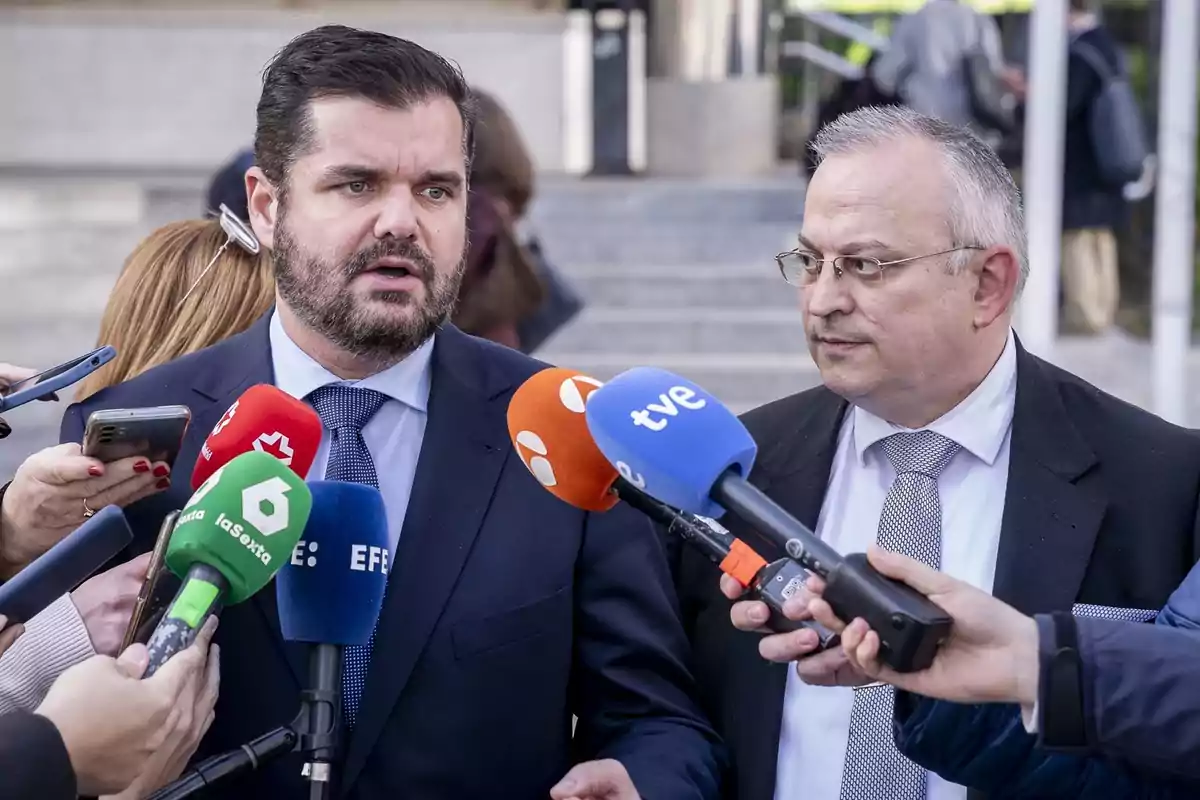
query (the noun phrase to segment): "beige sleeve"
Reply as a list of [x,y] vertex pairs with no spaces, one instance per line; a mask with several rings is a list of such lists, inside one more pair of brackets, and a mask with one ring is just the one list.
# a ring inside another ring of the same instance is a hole
[[34,711],[45,697],[54,681],[69,668],[95,655],[89,633],[69,594],[65,594],[26,623],[24,632],[0,659],[0,714],[18,710]]

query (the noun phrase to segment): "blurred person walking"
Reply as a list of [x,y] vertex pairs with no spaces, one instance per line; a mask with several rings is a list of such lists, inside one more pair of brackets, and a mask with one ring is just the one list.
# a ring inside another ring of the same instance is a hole
[[[1114,146],[1113,139],[1096,136],[1095,111],[1109,82],[1127,75],[1121,52],[1112,34],[1099,22],[1092,0],[1070,0],[1068,65],[1063,190],[1062,274],[1065,328],[1072,332],[1095,334],[1112,327],[1119,302],[1119,273],[1117,241],[1114,230],[1124,223],[1129,208],[1122,192],[1125,182],[1107,179],[1101,162],[1114,154],[1105,150]],[[1137,113],[1131,107],[1126,113]],[[1140,119],[1130,122],[1140,125]]]

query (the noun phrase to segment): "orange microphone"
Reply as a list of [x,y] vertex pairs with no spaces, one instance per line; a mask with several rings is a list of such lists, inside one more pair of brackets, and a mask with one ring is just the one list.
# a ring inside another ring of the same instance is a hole
[[561,368],[547,368],[530,377],[515,392],[508,407],[507,420],[510,435],[517,453],[527,468],[547,490],[568,504],[587,511],[602,512],[611,508],[620,500],[613,490],[618,474],[592,440],[584,412],[589,395],[603,384],[577,371]]
[[593,440],[586,421],[585,408],[590,394],[603,385],[600,381],[573,370],[555,367],[536,373],[517,389],[510,402],[507,417],[510,437],[523,464],[548,491],[574,507],[593,512],[608,511],[621,499],[692,546],[773,610],[766,626],[779,633],[808,627],[816,631],[824,648],[837,643],[837,636],[814,621],[798,622],[784,617],[781,606],[798,591],[807,575],[802,566],[788,556],[768,564],[756,551],[714,521],[683,512],[648,495],[626,480],[605,458]]

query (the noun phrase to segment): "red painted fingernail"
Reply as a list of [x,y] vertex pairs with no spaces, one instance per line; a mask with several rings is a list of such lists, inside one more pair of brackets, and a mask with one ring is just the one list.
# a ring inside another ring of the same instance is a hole
[[156,486],[160,489],[165,489],[170,487],[171,483],[169,478],[163,478],[157,482]]
[[148,462],[136,462],[133,468],[136,473],[144,473],[150,470],[150,466]]
[[100,467],[96,466],[90,466],[88,470],[89,475],[95,477],[99,477],[103,475],[103,471]]
[[169,470],[165,465],[160,465],[154,469],[154,473],[153,473],[155,477],[165,477],[169,474]]

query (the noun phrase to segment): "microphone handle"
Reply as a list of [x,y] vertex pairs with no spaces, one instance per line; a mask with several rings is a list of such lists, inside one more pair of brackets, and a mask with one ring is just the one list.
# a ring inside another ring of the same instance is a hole
[[194,563],[189,569],[180,588],[148,641],[149,662],[143,678],[149,678],[171,657],[191,645],[203,624],[210,615],[218,613],[223,606],[223,600],[229,587],[228,581],[218,570],[208,564]]
[[880,660],[895,671],[903,673],[924,670],[931,664],[939,646],[949,634],[952,620],[943,609],[907,585],[882,575],[871,567],[864,553],[843,557],[777,504],[731,469],[721,476],[711,492],[714,500],[735,512],[763,534],[781,544],[791,558],[827,580],[823,597],[838,618],[848,622],[862,617],[880,638]]
[[[620,476],[614,484],[614,490],[622,500],[654,521],[666,526],[669,534],[677,535],[728,574],[728,568],[723,566],[727,558],[738,545],[758,563],[762,563],[761,557],[729,532],[713,527],[694,515],[680,511],[648,495]],[[765,627],[779,634],[807,628],[817,632],[821,650],[837,645],[840,640],[838,636],[814,620],[795,621],[785,617],[782,606],[802,584],[805,574],[800,564],[789,558],[784,558],[761,567],[746,586],[752,597],[763,601],[772,610]]]
[[278,757],[294,750],[299,737],[293,728],[284,726],[275,729],[236,749],[207,759],[194,767],[186,774],[172,783],[150,795],[146,800],[182,800],[222,779],[249,770],[255,770]]
[[302,774],[310,784],[310,800],[321,800],[332,795],[332,768],[337,755],[338,735],[342,723],[341,694],[340,688],[343,665],[343,646],[328,644],[315,644],[310,651],[309,666],[309,689],[301,693],[302,707],[305,718],[300,739],[300,751],[306,756]]

